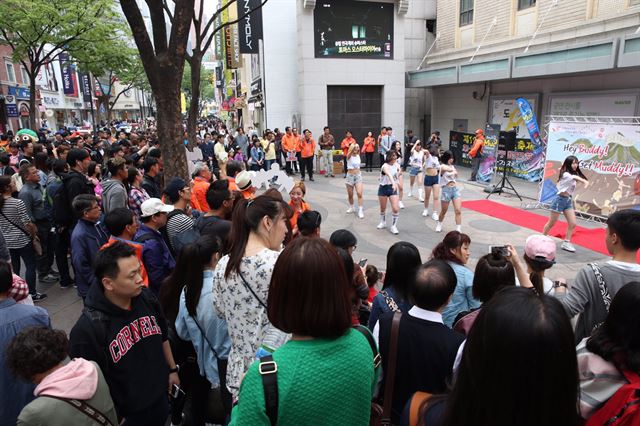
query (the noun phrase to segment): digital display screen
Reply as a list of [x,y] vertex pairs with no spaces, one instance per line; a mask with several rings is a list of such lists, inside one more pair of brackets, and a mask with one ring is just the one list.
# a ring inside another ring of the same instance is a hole
[[347,0],[321,0],[316,4],[314,12],[315,58],[356,58],[393,59],[393,37],[394,3],[378,3]]

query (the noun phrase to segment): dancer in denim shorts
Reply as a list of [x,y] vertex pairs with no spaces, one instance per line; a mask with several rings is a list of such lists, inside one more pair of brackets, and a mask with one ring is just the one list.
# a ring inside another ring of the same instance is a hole
[[353,194],[355,188],[358,199],[358,209],[357,214],[360,219],[364,219],[363,206],[363,190],[362,177],[360,169],[361,165],[360,148],[357,143],[353,143],[349,147],[346,159],[347,173],[345,182],[347,191],[349,206],[347,213],[355,213]]
[[440,183],[440,162],[438,156],[439,152],[437,147],[433,146],[427,151],[425,148],[424,171],[424,209],[422,214],[423,218],[429,216],[429,208],[430,198],[433,197],[433,208],[432,219],[438,221],[439,217],[438,212],[438,207],[440,203],[440,194],[441,190]]
[[394,150],[389,150],[385,158],[385,162],[381,169],[380,183],[378,193],[380,208],[380,222],[376,229],[383,229],[387,227],[386,218],[386,213],[387,201],[391,201],[392,217],[392,225],[389,231],[394,234],[398,234],[397,224],[399,217],[398,178],[400,171],[400,165],[398,162],[398,153]]
[[568,156],[564,161],[559,173],[559,178],[557,186],[558,193],[552,201],[550,206],[551,210],[550,217],[543,230],[543,235],[548,235],[551,229],[558,219],[560,214],[564,214],[568,224],[566,236],[561,246],[562,249],[571,252],[575,252],[575,248],[570,241],[573,232],[576,226],[575,206],[572,197],[578,182],[583,183],[585,190],[589,184],[587,179],[580,169],[577,157],[573,156]]
[[456,181],[457,175],[457,171],[453,165],[454,161],[453,155],[450,150],[442,153],[440,169],[440,184],[442,188],[441,199],[441,211],[437,222],[435,232],[442,232],[442,223],[451,201],[454,207],[456,227],[457,232],[461,232],[461,206],[460,189],[457,185]]
[[[421,177],[423,174],[423,169],[426,149],[425,151],[422,147],[422,142],[419,140],[417,140],[412,149],[409,159],[410,184],[410,188],[408,193],[408,197],[412,197],[415,181],[421,182]],[[423,193],[423,188],[419,184],[418,195],[419,201],[424,202]]]

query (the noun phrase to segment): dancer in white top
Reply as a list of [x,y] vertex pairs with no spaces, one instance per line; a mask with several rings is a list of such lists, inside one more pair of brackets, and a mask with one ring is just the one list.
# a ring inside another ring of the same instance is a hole
[[453,202],[454,210],[455,214],[456,230],[461,233],[461,207],[460,188],[456,185],[457,172],[453,164],[455,160],[451,151],[446,151],[441,155],[440,176],[440,184],[442,185],[441,204],[441,211],[437,222],[435,232],[442,232],[442,223],[448,209],[450,202]]
[[387,152],[385,162],[381,169],[380,183],[378,193],[380,208],[380,222],[377,228],[382,229],[387,227],[386,218],[386,213],[387,201],[391,201],[392,217],[392,225],[389,231],[394,234],[398,234],[397,224],[399,216],[398,181],[400,166],[398,162],[398,154],[394,149]]
[[440,201],[440,162],[438,156],[438,147],[432,147],[427,151],[425,148],[424,173],[424,209],[422,214],[423,218],[429,216],[429,206],[431,195],[433,198],[433,207],[432,220],[439,221],[438,208]]
[[[410,181],[410,189],[408,193],[408,197],[413,197],[413,190],[416,179],[421,183],[421,177],[423,173],[423,169],[425,157],[425,150],[423,150],[421,141],[417,140],[413,148],[409,159]],[[419,184],[418,195],[420,202],[424,201],[423,192],[423,188]]]
[[559,180],[557,186],[557,194],[551,203],[550,207],[552,211],[548,221],[545,225],[543,231],[543,235],[548,235],[551,229],[558,219],[561,213],[565,215],[568,225],[566,236],[561,246],[562,249],[571,252],[575,252],[575,248],[570,241],[573,232],[576,226],[575,206],[572,197],[578,182],[582,183],[585,189],[589,186],[589,182],[580,169],[577,157],[573,156],[568,156],[565,160],[559,172]]
[[396,141],[393,145],[393,149],[397,152],[398,174],[397,178],[398,188],[398,204],[400,208],[404,210],[405,206],[402,200],[403,198],[403,179],[402,164],[403,160],[402,149],[402,144],[400,141]]
[[356,191],[358,200],[358,208],[357,215],[360,219],[364,218],[363,207],[363,188],[362,177],[360,169],[361,165],[360,150],[359,144],[355,143],[350,145],[347,156],[347,160],[346,162],[347,166],[346,187],[348,196],[349,208],[346,213],[355,213],[353,195],[354,187]]

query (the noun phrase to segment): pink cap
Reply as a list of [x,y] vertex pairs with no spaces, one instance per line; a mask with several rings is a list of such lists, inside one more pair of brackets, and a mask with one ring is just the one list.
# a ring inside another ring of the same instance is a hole
[[556,244],[550,237],[542,235],[531,235],[526,239],[524,250],[526,255],[531,259],[542,258],[547,261],[554,262],[556,255]]

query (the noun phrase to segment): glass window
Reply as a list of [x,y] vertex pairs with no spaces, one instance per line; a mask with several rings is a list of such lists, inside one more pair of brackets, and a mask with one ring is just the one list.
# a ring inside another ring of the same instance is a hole
[[14,66],[12,63],[8,62],[6,62],[7,75],[8,81],[13,82],[17,81],[16,80],[14,68]]
[[521,10],[536,6],[536,0],[518,0],[518,10]]
[[469,25],[473,23],[473,4],[474,6],[473,0],[460,0],[460,15],[459,26]]
[[26,67],[21,66],[21,72],[22,84],[28,85],[29,83],[30,85],[29,77],[26,69],[24,68]]

